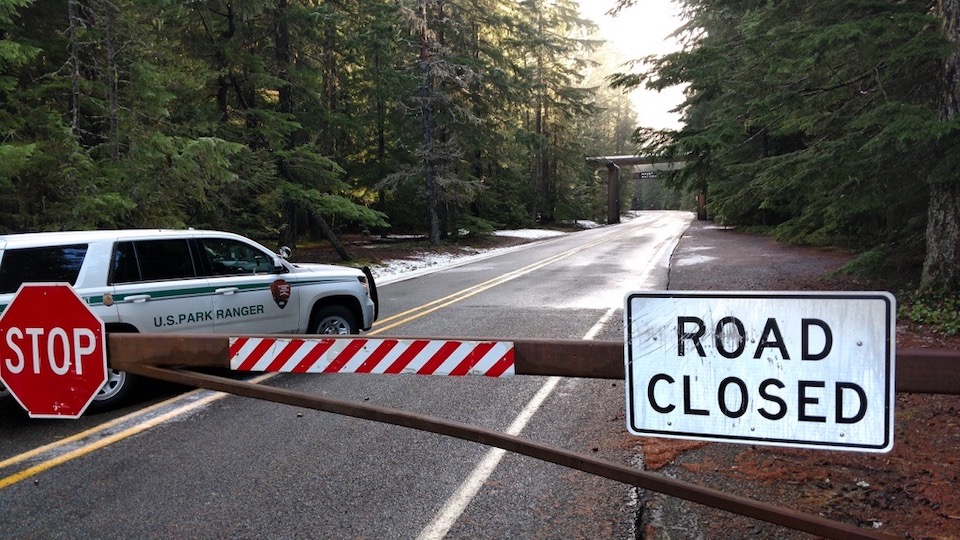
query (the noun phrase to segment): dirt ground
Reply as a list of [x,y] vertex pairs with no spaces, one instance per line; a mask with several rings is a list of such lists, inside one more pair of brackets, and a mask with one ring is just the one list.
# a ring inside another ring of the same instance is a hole
[[[642,454],[645,468],[688,481],[902,538],[960,539],[960,396],[901,394],[896,395],[894,449],[888,454],[787,449],[747,445],[709,443],[623,436]],[[694,222],[680,243],[671,264],[671,290],[877,290],[877,283],[867,285],[848,278],[827,278],[826,274],[850,260],[848,255],[830,251],[779,245],[769,238],[721,228],[706,222]],[[809,538],[809,535],[650,493],[644,497],[638,535],[647,538]],[[348,249],[363,263],[410,256],[426,249],[423,242],[383,242],[375,238],[355,236],[344,238]],[[960,336],[948,338],[916,325],[897,322],[897,348],[915,347],[960,349]],[[440,251],[507,246],[530,240],[496,237],[479,241],[445,245]],[[301,248],[295,260],[337,262],[336,254],[327,247]],[[710,260],[702,264],[684,265],[684,257],[706,257]]]
[[[894,449],[889,454],[789,449],[762,446],[704,443],[647,438],[639,440],[646,468],[689,481],[902,538],[960,539],[960,396],[905,394],[896,395]],[[850,256],[829,251],[780,245],[768,238],[694,222],[676,250],[671,267],[671,289],[753,290],[878,290],[883,284],[864,284],[849,278],[826,278],[827,274],[849,260]],[[690,538],[698,535],[672,528],[662,513],[670,508],[688,520],[695,519],[704,538],[808,538],[808,535],[690,504],[652,497],[647,500],[648,514],[643,520],[646,538]],[[960,351],[960,337],[949,338],[922,327],[899,321],[897,327],[897,348],[947,348]],[[683,256],[716,256],[700,268],[685,271]]]

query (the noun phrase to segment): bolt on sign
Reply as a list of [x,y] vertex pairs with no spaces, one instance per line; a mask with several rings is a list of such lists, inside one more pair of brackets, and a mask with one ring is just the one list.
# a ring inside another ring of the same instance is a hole
[[771,292],[632,292],[625,297],[625,345],[627,420],[629,431],[636,435],[822,449],[889,452],[893,445],[895,349],[895,298],[887,292],[813,293]]

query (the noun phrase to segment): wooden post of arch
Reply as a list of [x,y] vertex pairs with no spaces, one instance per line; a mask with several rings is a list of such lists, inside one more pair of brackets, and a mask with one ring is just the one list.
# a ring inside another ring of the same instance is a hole
[[620,223],[619,209],[620,177],[620,167],[616,164],[612,162],[607,162],[608,174],[608,207],[607,224],[614,224]]

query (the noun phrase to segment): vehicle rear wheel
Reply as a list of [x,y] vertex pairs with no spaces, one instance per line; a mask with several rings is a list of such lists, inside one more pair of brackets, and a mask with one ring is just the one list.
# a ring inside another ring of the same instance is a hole
[[99,412],[114,409],[123,404],[132,396],[139,381],[137,376],[129,374],[125,372],[113,369],[108,369],[107,374],[107,381],[100,389],[88,408],[88,412]]
[[341,335],[356,334],[360,332],[354,315],[350,310],[343,306],[337,305],[327,305],[316,310],[313,316],[313,321],[308,332],[312,334],[324,334]]

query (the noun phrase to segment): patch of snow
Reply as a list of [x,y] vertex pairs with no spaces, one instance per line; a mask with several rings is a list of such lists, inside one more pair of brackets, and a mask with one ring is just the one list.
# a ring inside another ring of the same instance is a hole
[[545,229],[518,229],[516,230],[504,230],[494,231],[492,234],[496,236],[515,237],[519,238],[536,239],[546,238],[564,235],[564,232],[560,231]]
[[[392,283],[425,275],[443,268],[451,268],[493,257],[505,253],[530,247],[532,243],[527,243],[505,248],[479,249],[465,248],[458,253],[446,254],[438,254],[425,252],[409,259],[388,260],[379,265],[371,266],[371,271],[378,284]],[[514,230],[499,230],[492,233],[497,236],[515,237],[536,240],[566,235],[566,232],[547,229],[516,229]],[[598,222],[587,220],[575,220],[576,225],[583,229],[602,227]],[[626,221],[639,216],[640,211],[632,211],[621,217]],[[411,235],[406,238],[423,238],[423,235]],[[391,238],[405,238],[398,235],[391,235]],[[693,264],[707,261],[697,261]]]
[[[528,243],[510,247],[485,249],[465,248],[456,253],[447,253],[441,254],[425,252],[408,259],[387,260],[381,264],[370,266],[371,271],[377,284],[386,284],[410,279],[431,273],[442,268],[451,268],[482,260],[513,251],[529,247],[533,244]],[[531,229],[511,231],[495,231],[494,234],[502,236],[518,236],[523,238],[536,239],[552,237],[567,234],[559,231]],[[551,233],[538,236],[536,233]]]
[[371,267],[371,271],[378,282],[423,269],[449,265],[458,260],[472,256],[462,252],[458,253],[437,254],[433,253],[422,253],[410,259],[400,259],[386,260],[381,264]]
[[680,257],[674,260],[677,266],[691,266],[705,264],[717,259],[717,257],[708,256],[704,255],[692,255],[694,256]]

